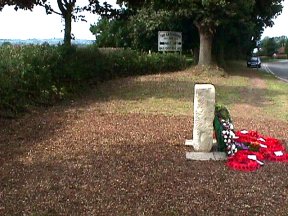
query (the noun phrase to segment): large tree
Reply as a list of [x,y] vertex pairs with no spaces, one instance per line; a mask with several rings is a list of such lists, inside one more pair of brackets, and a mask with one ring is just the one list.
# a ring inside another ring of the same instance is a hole
[[114,9],[112,9],[111,5],[106,2],[105,2],[101,6],[98,0],[89,0],[87,4],[87,5],[81,7],[76,5],[77,0],[57,0],[58,10],[55,10],[51,5],[51,3],[46,0],[37,0],[38,4],[46,9],[46,13],[48,14],[52,14],[52,13],[60,15],[63,18],[64,22],[64,45],[69,47],[70,45],[71,47],[72,31],[72,21],[79,21],[77,20],[86,21],[85,16],[80,12],[87,11],[105,16],[106,14],[107,16],[111,13],[114,13]]
[[[236,0],[232,1],[224,0],[183,0],[178,5],[178,13],[183,16],[190,16],[198,30],[200,38],[200,45],[199,60],[198,64],[203,65],[209,65],[212,61],[212,57],[211,53],[213,44],[212,44],[216,33],[222,30],[223,31],[222,36],[226,37],[226,39],[231,28],[235,25],[242,26],[246,30],[251,29],[249,30],[255,31],[258,37],[260,34],[259,30],[262,30],[266,26],[271,26],[273,23],[272,18],[280,12],[282,8],[281,3],[282,0]],[[254,22],[259,24],[257,30]],[[239,28],[238,32],[241,36],[241,30]],[[250,38],[245,38],[245,40],[250,40]],[[253,26],[253,28],[249,27]],[[226,31],[227,35],[225,35]]]
[[[199,65],[208,65],[212,63],[212,44],[216,34],[221,35],[223,44],[228,39],[228,35],[224,35],[233,25],[245,27],[246,35],[245,40],[251,40],[253,34],[258,36],[257,37],[253,36],[254,43],[257,38],[259,38],[264,27],[273,25],[272,19],[280,13],[282,9],[281,2],[284,0],[233,0],[235,1],[227,0],[180,0],[147,0],[141,3],[142,7],[152,6],[156,12],[160,10],[164,10],[175,16],[183,17],[192,22],[198,29],[200,40]],[[122,0],[129,3],[126,5],[137,5],[135,0]],[[236,30],[241,34],[241,29],[234,29],[235,32]],[[147,16],[146,22],[151,22]],[[223,33],[219,33],[219,31],[223,31]],[[257,33],[252,33],[253,31]]]

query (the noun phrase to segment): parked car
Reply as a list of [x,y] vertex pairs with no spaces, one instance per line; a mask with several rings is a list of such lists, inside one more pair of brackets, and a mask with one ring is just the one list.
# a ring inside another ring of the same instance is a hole
[[252,57],[248,59],[247,62],[247,67],[252,67],[250,68],[254,67],[257,68],[261,68],[261,61],[259,57]]

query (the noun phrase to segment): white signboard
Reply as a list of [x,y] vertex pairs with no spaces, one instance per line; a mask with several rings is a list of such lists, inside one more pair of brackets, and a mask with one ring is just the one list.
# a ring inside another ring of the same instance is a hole
[[182,34],[181,32],[165,31],[159,31],[158,34],[158,51],[182,51]]

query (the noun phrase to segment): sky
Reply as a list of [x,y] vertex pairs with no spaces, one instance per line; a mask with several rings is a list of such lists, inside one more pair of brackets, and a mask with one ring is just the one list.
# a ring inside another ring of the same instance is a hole
[[283,8],[281,15],[280,15],[274,19],[274,25],[271,29],[270,27],[265,29],[262,35],[262,39],[263,38],[266,36],[270,37],[283,36],[283,35],[288,37],[288,26],[287,22],[288,18],[288,0],[284,0],[284,2],[282,2]]
[[[34,7],[33,11],[21,10],[15,11],[13,6],[5,6],[3,10],[0,13],[0,39],[41,39],[60,38],[64,38],[64,23],[60,15],[55,14],[51,14],[47,15],[44,8],[39,6]],[[72,23],[72,32],[77,39],[83,39],[94,40],[95,36],[90,32],[89,28],[91,24],[95,24],[99,18],[96,14],[85,12],[85,18],[87,22],[78,21]],[[50,0],[53,10],[59,11],[56,0]],[[87,4],[89,0],[80,0],[76,2],[79,6]],[[105,0],[110,4],[116,6],[116,0]]]
[[[40,7],[35,7],[33,11],[29,11],[21,10],[15,11],[13,7],[6,6],[0,13],[0,39],[32,39],[36,38],[39,39],[62,38],[64,37],[64,25],[63,21],[59,15],[54,14],[46,15],[44,8]],[[262,38],[266,36],[272,37],[286,35],[284,36],[288,36],[288,27],[287,23],[288,15],[288,0],[284,0],[283,5],[284,7],[281,15],[277,17],[274,21],[275,25],[271,28],[266,28],[263,33]],[[94,40],[95,36],[91,33],[89,29],[90,25],[96,23],[99,18],[97,15],[87,13],[86,18],[87,22],[82,22],[80,21],[72,24],[72,32],[77,39],[83,39]],[[58,9],[56,2],[56,0],[49,0],[54,2],[52,5],[55,10]],[[108,3],[112,5],[116,5],[116,0],[107,0]],[[81,4],[85,5],[89,0],[80,0]]]

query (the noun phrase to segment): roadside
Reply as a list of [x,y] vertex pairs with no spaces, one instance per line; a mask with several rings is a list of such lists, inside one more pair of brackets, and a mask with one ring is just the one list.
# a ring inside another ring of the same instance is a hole
[[276,61],[263,63],[263,69],[267,72],[271,74],[277,78],[283,81],[284,82],[288,83],[288,60],[278,60]]
[[276,137],[287,142],[288,132],[288,121],[282,118],[280,113],[287,111],[286,101],[281,105],[274,103],[279,99],[283,100],[287,99],[286,89],[272,76],[240,67],[230,71],[229,76],[219,69],[207,68],[200,72],[196,67],[185,71],[156,75],[133,77],[110,81],[92,89],[90,93],[67,103],[48,108],[38,108],[18,119],[0,119],[0,215],[145,215],[244,215],[248,213],[255,215],[286,215],[288,198],[288,165],[277,163],[268,163],[260,170],[254,173],[245,173],[232,171],[221,161],[192,162],[186,160],[184,141],[192,137],[193,117],[193,88],[195,83],[208,82],[216,85],[217,101],[228,106],[237,129],[254,129],[268,136]]

